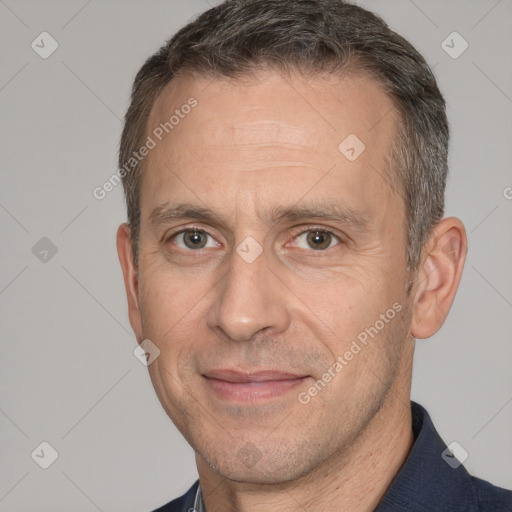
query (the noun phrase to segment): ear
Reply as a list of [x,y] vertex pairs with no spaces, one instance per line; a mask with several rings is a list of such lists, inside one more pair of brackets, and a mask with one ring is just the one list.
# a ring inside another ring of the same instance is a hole
[[467,239],[465,229],[461,221],[453,216],[442,220],[437,224],[424,247],[420,266],[416,276],[416,290],[413,305],[413,312],[411,326],[411,334],[416,338],[428,338],[437,332],[444,323],[454,299],[461,277],[467,251]]
[[138,279],[132,251],[131,234],[128,224],[124,223],[118,227],[116,241],[119,260],[122,268],[128,304],[128,311],[130,323],[139,343],[143,340],[142,325],[139,303],[138,292]]

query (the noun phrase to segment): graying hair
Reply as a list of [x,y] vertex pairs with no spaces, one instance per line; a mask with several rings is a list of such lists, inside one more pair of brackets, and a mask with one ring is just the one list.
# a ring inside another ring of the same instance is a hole
[[[431,70],[424,59],[408,41],[390,29],[380,17],[356,5],[340,0],[227,0],[221,4],[208,10],[180,30],[152,56],[146,61],[135,78],[120,145],[119,162],[120,168],[142,144],[146,135],[148,117],[156,99],[163,87],[178,74],[190,72],[203,76],[224,77],[239,79],[263,67],[272,67],[283,70],[298,70],[308,75],[319,73],[364,72],[376,79],[391,98],[399,115],[396,137],[392,145],[388,178],[405,202],[406,257],[409,269],[414,270],[419,263],[422,248],[433,228],[443,217],[449,135],[444,101]],[[123,179],[134,258],[138,265],[138,245],[140,225],[140,187],[143,165],[137,164]]]

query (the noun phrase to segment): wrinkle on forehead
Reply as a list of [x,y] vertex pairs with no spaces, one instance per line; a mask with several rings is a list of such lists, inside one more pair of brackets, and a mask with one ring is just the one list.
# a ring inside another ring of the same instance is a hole
[[284,121],[270,120],[255,120],[251,122],[242,122],[238,123],[232,127],[233,144],[243,144],[248,138],[252,145],[265,144],[271,141],[278,143],[286,147],[291,147],[300,148],[302,144],[308,141],[307,133],[304,128]]
[[[340,107],[365,130],[371,130],[391,110],[395,110],[393,101],[385,91],[380,83],[366,74],[355,74],[341,75],[331,74],[306,77],[299,72],[286,79],[278,72],[267,70],[255,75],[255,79],[247,82],[242,77],[238,80],[225,77],[204,77],[192,75],[176,78],[169,82],[157,99],[151,113],[149,126],[157,125],[191,96],[196,98],[208,127],[217,128],[228,118],[242,128],[256,132],[261,129],[280,135],[283,129],[296,130],[297,115],[301,117],[301,123],[306,125],[323,118],[322,130],[337,131],[343,126],[345,115],[339,118],[338,113]],[[363,95],[367,108],[362,109],[353,102],[354,94]]]

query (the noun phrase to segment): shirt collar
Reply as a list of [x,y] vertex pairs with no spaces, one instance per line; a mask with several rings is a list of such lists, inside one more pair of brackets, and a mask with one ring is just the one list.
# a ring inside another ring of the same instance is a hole
[[200,485],[198,485],[195,496],[193,510],[192,512],[205,512],[205,507],[203,499]]
[[447,448],[435,428],[430,417],[425,409],[415,402],[411,402],[412,416],[412,427],[415,441],[409,454],[403,466],[391,484],[375,512],[435,512],[442,510],[473,512],[478,511],[476,494],[471,477],[462,464],[451,467],[443,456],[446,452]]

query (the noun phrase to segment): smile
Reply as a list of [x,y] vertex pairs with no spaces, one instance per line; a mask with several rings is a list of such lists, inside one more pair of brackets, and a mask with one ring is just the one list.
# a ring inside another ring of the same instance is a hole
[[290,391],[301,385],[310,376],[290,374],[286,372],[266,371],[250,373],[227,370],[218,370],[209,372],[203,376],[209,389],[219,398],[229,401],[248,403],[262,402],[283,396]]

